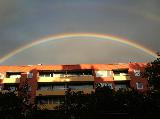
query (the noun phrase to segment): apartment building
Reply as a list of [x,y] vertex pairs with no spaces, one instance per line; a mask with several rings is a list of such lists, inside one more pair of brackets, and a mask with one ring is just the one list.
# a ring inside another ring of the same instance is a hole
[[108,86],[112,89],[117,90],[121,88],[128,88],[132,87],[140,91],[146,91],[148,88],[148,83],[146,79],[142,75],[147,64],[145,63],[128,63],[124,64],[121,63],[117,64],[88,64],[66,65],[43,65],[41,64],[37,65],[15,66],[0,66],[0,91],[5,92],[9,90],[17,92],[17,96],[21,94],[21,90],[20,89],[27,85],[28,87],[27,92],[30,97],[30,103],[37,103],[40,109],[48,109],[52,110],[53,108],[64,102],[64,96],[67,89],[70,89],[74,91],[83,91],[85,94],[90,93],[95,90],[97,86]]

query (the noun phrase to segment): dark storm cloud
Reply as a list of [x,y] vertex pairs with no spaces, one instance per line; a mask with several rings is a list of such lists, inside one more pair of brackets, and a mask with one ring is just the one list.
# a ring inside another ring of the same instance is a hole
[[160,37],[159,33],[160,29],[160,0],[44,0],[1,0],[0,3],[0,43],[0,57],[1,57],[15,49],[27,44],[31,43],[35,39],[46,36],[52,34],[56,34],[70,32],[70,33],[85,32],[103,33],[116,35],[117,36],[125,37],[156,51],[159,51]]

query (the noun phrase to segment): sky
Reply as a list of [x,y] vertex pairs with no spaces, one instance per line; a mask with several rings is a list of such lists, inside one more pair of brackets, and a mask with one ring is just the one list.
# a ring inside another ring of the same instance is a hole
[[[80,33],[85,33],[108,34],[119,37],[125,38],[129,40],[145,47],[156,52],[160,52],[160,33],[159,35],[160,27],[160,0],[0,0],[0,58],[2,58],[8,54],[19,48],[45,37],[53,35],[71,33],[69,34]],[[130,46],[113,41],[109,40],[93,39],[84,38],[78,37],[80,38],[59,39],[48,42],[34,46],[19,53],[1,63],[0,65],[16,65],[37,64],[41,63],[46,64],[67,64],[90,63],[106,63],[129,62],[131,61],[136,62],[144,62],[149,61],[154,59],[153,57],[146,53],[140,50]]]

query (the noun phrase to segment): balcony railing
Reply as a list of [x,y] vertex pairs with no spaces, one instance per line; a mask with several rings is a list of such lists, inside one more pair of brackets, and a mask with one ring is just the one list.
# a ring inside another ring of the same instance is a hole
[[[65,92],[68,90],[37,90],[36,92],[36,96],[50,96],[53,95],[51,96],[61,95],[65,95]],[[78,89],[79,90],[71,90],[75,92],[82,91],[83,91],[84,94],[91,94],[89,93],[96,91],[93,89],[80,89],[82,90]]]
[[74,82],[79,81],[94,81],[94,76],[73,76],[75,77],[71,76],[67,76],[69,77],[39,77],[38,82],[67,82],[76,81]]
[[114,81],[122,81],[131,80],[130,76],[128,75],[114,75]]
[[50,110],[54,110],[57,106],[58,108],[59,104],[37,104],[37,108],[40,110],[47,110],[45,109]]
[[0,90],[0,93],[5,94],[5,93],[14,92],[18,97],[18,91],[14,91],[4,90]]
[[4,78],[2,82],[3,83],[20,83],[20,78]]

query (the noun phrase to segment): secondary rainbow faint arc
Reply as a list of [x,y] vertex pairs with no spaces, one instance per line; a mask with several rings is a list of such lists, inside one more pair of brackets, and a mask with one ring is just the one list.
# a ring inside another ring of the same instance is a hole
[[122,43],[127,45],[138,49],[143,51],[156,58],[157,58],[156,52],[155,54],[154,51],[151,50],[143,46],[136,43],[132,42],[125,38],[121,38],[116,36],[105,34],[88,33],[69,33],[71,34],[66,34],[52,35],[45,37],[39,39],[29,44],[23,46],[11,52],[0,59],[0,63],[2,63],[6,60],[19,53],[27,49],[42,43],[48,42],[53,40],[60,39],[70,38],[79,37],[77,38],[82,37],[82,38],[85,37],[92,38],[103,39],[110,40]]

